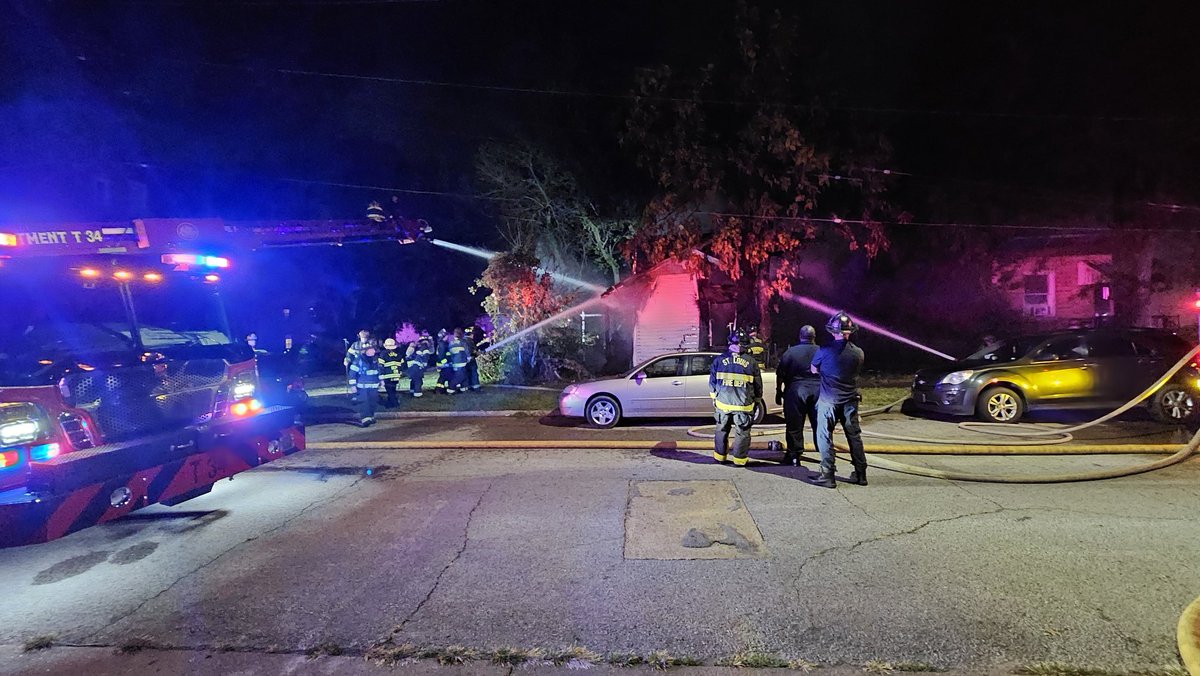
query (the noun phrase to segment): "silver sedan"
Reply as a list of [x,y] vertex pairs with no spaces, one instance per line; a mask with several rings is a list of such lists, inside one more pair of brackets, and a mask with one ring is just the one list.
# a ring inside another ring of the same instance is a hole
[[[678,352],[655,357],[641,364],[622,376],[569,385],[560,396],[560,410],[563,416],[585,418],[593,427],[608,428],[614,426],[624,417],[667,417],[671,418],[711,416],[714,409],[709,393],[709,377],[713,361],[721,352]],[[755,423],[761,422],[767,413],[778,413],[783,408],[773,404],[776,381],[775,372],[763,370],[764,401],[760,401],[754,412]]]

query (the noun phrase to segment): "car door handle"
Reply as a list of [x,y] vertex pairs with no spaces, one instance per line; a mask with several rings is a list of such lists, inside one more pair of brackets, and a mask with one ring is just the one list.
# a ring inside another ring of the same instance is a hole
[[672,385],[676,386],[680,386],[684,383],[680,380],[674,380],[673,382],[672,380]]

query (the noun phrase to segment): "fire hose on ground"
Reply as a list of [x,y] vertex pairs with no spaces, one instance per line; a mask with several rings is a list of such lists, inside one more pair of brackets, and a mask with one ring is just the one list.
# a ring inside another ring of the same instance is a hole
[[[1093,420],[1066,428],[1034,429],[1003,423],[965,422],[958,424],[957,428],[980,433],[1019,438],[1001,446],[991,441],[948,440],[893,435],[864,429],[862,435],[894,441],[912,442],[910,446],[892,445],[875,446],[867,456],[869,466],[897,472],[946,480],[1000,483],[1059,483],[1098,480],[1128,476],[1162,469],[1178,463],[1195,454],[1200,446],[1200,430],[1182,448],[1175,445],[1132,448],[1122,445],[1079,444],[1069,447],[1055,448],[1046,455],[1142,453],[1174,452],[1166,458],[1129,467],[1074,473],[1042,475],[984,474],[933,469],[880,457],[874,453],[970,455],[1033,454],[1035,448],[1064,444],[1074,440],[1072,433],[1104,423],[1139,405],[1169,381],[1200,352],[1198,345],[1178,361],[1162,376],[1138,395],[1113,411]],[[769,425],[752,433],[756,436],[775,436],[783,433],[783,425]],[[903,402],[903,398],[884,406],[860,412],[863,417],[885,413]],[[715,429],[712,424],[688,429],[688,436],[710,438],[714,435],[701,430]],[[845,444],[835,443],[835,447],[842,455],[849,450]]]

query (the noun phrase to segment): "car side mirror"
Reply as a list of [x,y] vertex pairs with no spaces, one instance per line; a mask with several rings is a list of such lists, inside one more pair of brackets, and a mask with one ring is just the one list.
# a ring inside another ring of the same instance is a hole
[[640,385],[642,381],[646,379],[647,375],[644,371],[639,371],[635,376],[636,382]]

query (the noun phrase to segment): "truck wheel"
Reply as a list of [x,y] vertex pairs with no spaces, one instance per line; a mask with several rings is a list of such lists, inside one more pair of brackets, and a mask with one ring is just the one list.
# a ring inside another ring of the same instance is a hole
[[765,403],[761,400],[755,401],[755,404],[752,413],[752,425],[759,425],[764,421],[767,414]]
[[585,409],[585,418],[591,426],[605,429],[613,427],[619,422],[621,415],[619,403],[609,395],[597,395],[587,402]]
[[1015,423],[1024,415],[1025,407],[1023,400],[1017,392],[1010,388],[1004,387],[992,387],[981,393],[976,408],[977,417],[987,422],[998,423]]
[[1150,398],[1149,412],[1159,422],[1175,424],[1183,423],[1191,419],[1196,413],[1196,404],[1195,397],[1184,386],[1179,383],[1172,382],[1165,385]]

